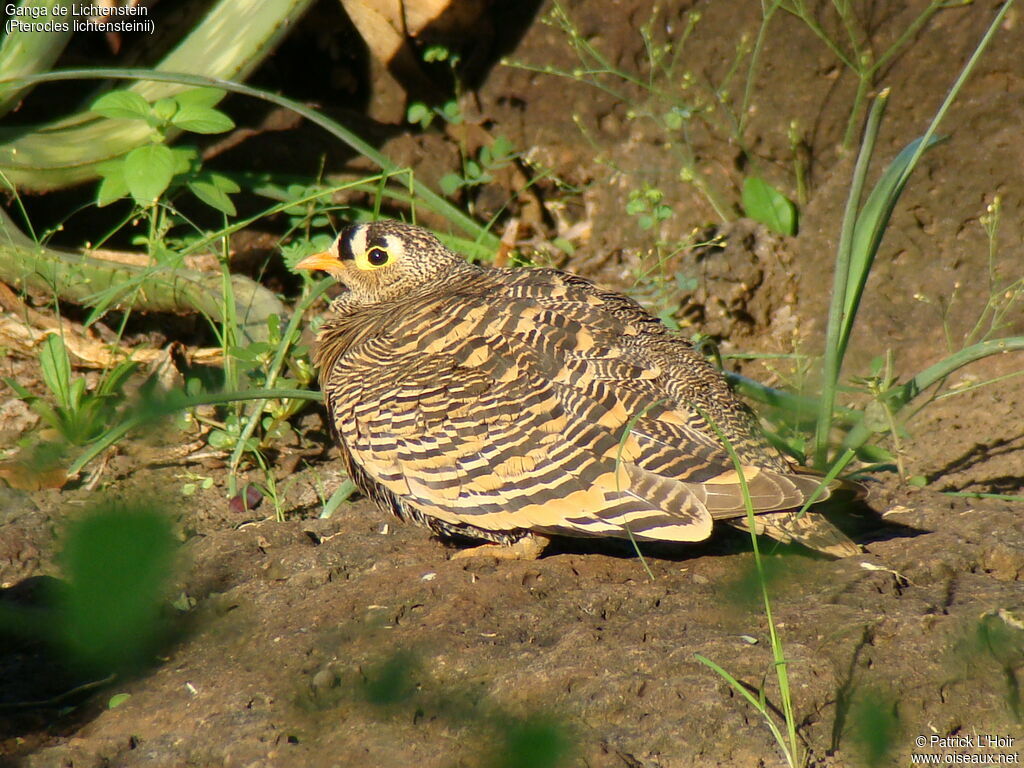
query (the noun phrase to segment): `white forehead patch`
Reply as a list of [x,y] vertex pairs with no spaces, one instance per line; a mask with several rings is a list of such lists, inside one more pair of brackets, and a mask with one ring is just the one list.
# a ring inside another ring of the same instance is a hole
[[353,255],[358,254],[365,253],[366,249],[367,232],[368,226],[364,224],[357,227],[351,233],[349,245]]

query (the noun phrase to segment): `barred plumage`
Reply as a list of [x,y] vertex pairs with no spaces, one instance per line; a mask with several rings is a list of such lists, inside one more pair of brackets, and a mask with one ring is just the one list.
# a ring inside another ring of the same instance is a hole
[[782,541],[794,540],[836,555],[852,555],[860,550],[820,515],[794,513],[820,486],[817,477],[797,473],[763,437],[753,415],[732,392],[724,378],[687,343],[627,297],[601,289],[582,278],[552,269],[510,270],[471,266],[422,229],[389,220],[346,228],[328,252],[303,259],[299,268],[324,270],[347,286],[319,331],[314,354],[329,415],[346,466],[356,485],[381,507],[441,532],[509,544],[530,532],[672,541],[698,541],[709,537],[713,519],[746,525],[742,484],[721,438],[725,437],[737,453],[760,530]]

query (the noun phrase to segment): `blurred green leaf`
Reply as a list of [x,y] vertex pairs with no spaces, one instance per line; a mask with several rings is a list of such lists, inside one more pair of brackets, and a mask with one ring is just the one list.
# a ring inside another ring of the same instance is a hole
[[[857,216],[854,224],[850,254],[849,270],[847,274],[843,325],[840,332],[840,343],[844,349],[850,335],[863,290],[889,221],[905,185],[911,168],[910,164],[923,140],[922,136],[910,142],[891,162],[875,185]],[[940,137],[932,136],[925,147],[924,152],[944,140]]]
[[366,675],[364,693],[370,703],[380,706],[387,706],[400,703],[411,697],[415,691],[415,681],[413,677],[418,667],[416,660],[410,653],[398,653],[382,663],[367,671]]
[[463,186],[463,179],[455,173],[447,173],[439,180],[439,185],[443,193],[448,196],[451,196]]
[[178,111],[178,103],[174,98],[166,97],[158,100],[153,104],[152,111],[153,118],[160,123],[165,123],[171,120],[175,116]]
[[410,123],[419,125],[423,128],[427,128],[432,121],[434,116],[433,112],[422,102],[413,102],[407,109],[406,119]]
[[502,752],[494,764],[500,768],[554,768],[565,763],[571,748],[571,741],[560,724],[555,721],[534,717],[529,719],[513,721],[504,725],[504,742]]
[[160,635],[159,613],[164,590],[169,580],[176,546],[169,519],[157,510],[139,505],[110,504],[99,506],[68,526],[59,560],[69,585],[63,598],[64,619],[59,628],[74,662],[88,669],[105,671],[131,669],[147,662]]
[[197,164],[198,156],[198,152],[194,147],[188,146],[171,147],[174,159],[173,174],[178,175],[187,173],[193,168],[193,164]]
[[897,701],[892,697],[872,689],[867,689],[856,696],[850,711],[851,737],[859,751],[865,764],[870,768],[892,765],[892,753],[898,742],[901,729],[900,721],[897,712]]
[[235,437],[222,430],[212,430],[208,436],[207,442],[213,449],[222,450],[228,448],[234,445],[236,441]]
[[124,175],[124,161],[115,162],[107,163],[97,169],[103,177],[97,192],[96,207],[103,207],[115,201],[125,197],[130,193]]

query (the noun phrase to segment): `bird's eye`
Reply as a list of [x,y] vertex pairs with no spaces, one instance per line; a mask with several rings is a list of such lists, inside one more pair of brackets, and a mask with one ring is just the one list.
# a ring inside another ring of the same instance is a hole
[[390,260],[390,254],[382,248],[374,247],[367,252],[367,260],[370,265],[377,267],[382,266]]

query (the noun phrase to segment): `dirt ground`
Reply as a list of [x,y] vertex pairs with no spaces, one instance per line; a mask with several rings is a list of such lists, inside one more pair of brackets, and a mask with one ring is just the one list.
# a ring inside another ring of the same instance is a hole
[[[703,655],[781,708],[764,610],[750,592],[753,562],[749,538],[727,530],[700,545],[646,550],[643,562],[627,547],[566,541],[537,561],[451,560],[452,546],[386,517],[361,499],[320,520],[318,491],[344,480],[314,408],[300,420],[306,445],[278,456],[286,522],[276,522],[267,503],[252,512],[228,503],[223,457],[150,464],[139,441],[128,441],[106,467],[99,490],[1,490],[0,599],[30,605],[41,578],[61,575],[54,554],[63,523],[98,498],[161,499],[181,537],[181,566],[173,586],[175,637],[142,672],[82,691],[41,643],[8,639],[0,650],[0,765],[24,768],[126,766],[587,766],[594,768],[785,765],[762,716],[694,655]],[[506,135],[529,161],[478,190],[471,202],[483,216],[511,196],[524,243],[567,237],[576,245],[571,257],[537,255],[637,296],[689,329],[712,334],[726,353],[813,353],[822,343],[833,257],[854,158],[840,147],[856,83],[806,25],[781,11],[769,28],[751,98],[744,153],[721,119],[693,119],[683,139],[641,115],[658,108],[650,88],[624,84],[614,96],[583,81],[535,71],[548,65],[571,72],[580,66],[546,3],[514,42],[502,34],[501,3],[493,34],[482,39],[510,61],[487,68],[478,89],[464,97],[470,127],[393,135],[382,148],[431,183],[458,165],[459,141]],[[885,472],[874,477],[864,506],[829,510],[864,545],[864,556],[834,561],[798,551],[770,555],[772,605],[788,659],[798,735],[810,766],[910,765],[912,752],[939,755],[939,761],[1019,763],[1024,749],[1024,516],[1024,380],[1020,353],[989,357],[958,372],[910,422],[898,449],[907,474],[926,482],[918,489]],[[865,376],[871,359],[890,353],[904,378],[938,361],[971,330],[991,294],[989,242],[980,219],[998,195],[1001,215],[992,264],[1001,286],[1021,278],[1024,235],[1024,58],[1024,21],[1014,8],[941,127],[948,139],[925,156],[899,205],[869,284],[846,373]],[[922,133],[997,9],[987,2],[942,9],[880,73],[878,84],[892,89],[877,151],[886,160]],[[726,79],[742,37],[756,37],[761,6],[741,0],[663,6],[652,27],[654,40],[676,40],[694,12],[701,14],[667,83],[693,82],[682,101],[711,93]],[[798,236],[783,238],[743,219],[723,225],[706,195],[679,174],[683,156],[731,207],[750,167],[795,198],[793,121],[809,184]],[[582,0],[563,5],[580,34],[624,71],[645,72],[642,28],[653,14],[647,2]],[[857,8],[881,52],[922,8],[884,2]],[[725,248],[671,255],[656,276],[637,280],[646,256],[713,227],[729,239]],[[626,211],[630,191],[645,185],[660,190],[673,215],[649,231]],[[796,376],[783,359],[728,362],[766,385],[790,384]],[[296,152],[303,128],[252,139],[265,163]],[[33,422],[9,392],[0,396],[3,438],[12,444]],[[401,94],[396,85],[374,78],[369,111],[384,114]],[[11,353],[2,361],[4,375],[32,381],[35,363]],[[180,496],[187,474],[214,478],[212,487]],[[1024,334],[1019,304],[997,335]],[[892,750],[872,760],[872,747],[886,728]],[[949,491],[1017,495],[1018,501],[949,495]],[[540,168],[549,175],[525,192],[523,182]]]

